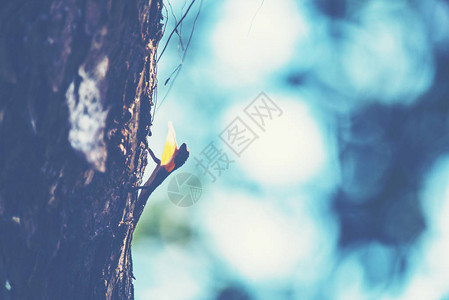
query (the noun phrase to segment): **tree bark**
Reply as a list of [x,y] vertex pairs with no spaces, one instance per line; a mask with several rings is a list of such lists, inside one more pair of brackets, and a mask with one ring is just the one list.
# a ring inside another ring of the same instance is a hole
[[134,228],[145,204],[136,205],[136,192],[130,188],[140,183],[146,163],[146,137],[150,135],[152,96],[156,83],[156,50],[162,34],[161,0],[96,1],[92,0],[21,0],[2,3],[0,18],[0,299],[133,299],[131,244]]

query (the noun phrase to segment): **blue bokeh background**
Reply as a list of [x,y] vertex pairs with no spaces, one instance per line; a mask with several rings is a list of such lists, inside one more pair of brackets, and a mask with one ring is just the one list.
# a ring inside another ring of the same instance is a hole
[[[162,153],[169,119],[173,122],[179,143],[187,142],[191,155],[187,163],[173,175],[188,172],[198,177],[202,185],[202,195],[198,202],[187,208],[176,206],[167,197],[168,180],[151,196],[135,234],[133,251],[136,299],[215,299],[220,300],[231,299],[373,299],[440,300],[449,299],[449,75],[449,5],[447,1],[328,0],[202,1],[197,0],[172,38],[158,65],[158,104],[149,145],[158,156]],[[238,157],[218,136],[236,117],[240,117],[259,137]],[[197,166],[195,159],[212,142],[234,161],[214,181]],[[244,110],[263,91],[282,111],[282,115],[269,120],[264,132],[245,115]],[[164,46],[170,33],[191,3],[181,0],[165,2],[167,27],[160,48]],[[147,168],[148,176],[154,166],[150,164]]]

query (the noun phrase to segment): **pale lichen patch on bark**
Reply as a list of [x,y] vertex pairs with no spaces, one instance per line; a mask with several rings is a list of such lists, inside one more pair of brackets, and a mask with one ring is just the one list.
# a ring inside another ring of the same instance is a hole
[[104,57],[96,67],[94,71],[90,73],[86,71],[84,65],[79,68],[78,73],[81,79],[76,91],[75,80],[70,84],[65,94],[67,103],[69,110],[69,118],[70,128],[68,140],[73,148],[83,154],[88,163],[96,170],[101,172],[105,172],[107,155],[106,145],[104,141],[104,132],[108,110],[103,107],[101,88],[102,84],[105,80],[109,62],[108,58]]

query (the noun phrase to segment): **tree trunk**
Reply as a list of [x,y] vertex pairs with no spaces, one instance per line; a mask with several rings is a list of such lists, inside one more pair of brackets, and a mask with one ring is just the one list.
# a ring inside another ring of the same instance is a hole
[[1,4],[0,19],[0,258],[0,299],[133,299],[131,244],[134,229],[143,209],[143,204],[136,205],[136,192],[130,188],[140,183],[146,163],[146,137],[150,135],[152,96],[156,82],[156,49],[162,34],[161,0],[96,1],[92,0],[12,0]]

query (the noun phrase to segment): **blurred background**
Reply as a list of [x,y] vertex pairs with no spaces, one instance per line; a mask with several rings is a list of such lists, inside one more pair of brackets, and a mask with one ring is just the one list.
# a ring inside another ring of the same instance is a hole
[[[165,2],[166,30],[160,45],[160,54],[176,24],[189,11],[173,34],[158,64],[158,99],[150,147],[160,157],[165,142],[168,120],[173,122],[179,144],[186,141],[191,154],[189,160],[151,196],[135,234],[133,252],[136,299],[211,300],[328,299],[390,299],[445,300],[449,299],[449,42],[449,2],[440,0],[365,0],[248,0],[198,1],[172,0]],[[179,207],[169,200],[167,189],[171,179],[184,171],[199,178],[202,190],[199,200],[189,207]],[[225,142],[226,129],[238,117],[252,131],[254,140],[237,156]],[[244,111],[262,91],[280,110],[266,115],[264,128],[260,128]],[[223,170],[209,168],[215,179],[197,163],[211,145],[231,161]],[[149,176],[154,166],[150,164],[146,169]]]

